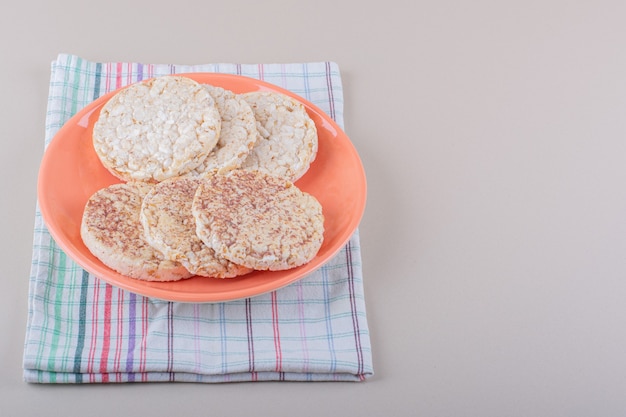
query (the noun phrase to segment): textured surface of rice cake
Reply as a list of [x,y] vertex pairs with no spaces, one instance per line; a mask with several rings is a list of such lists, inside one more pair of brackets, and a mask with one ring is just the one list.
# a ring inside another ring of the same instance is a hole
[[204,85],[215,101],[219,113],[221,117],[221,130],[219,139],[216,145],[199,167],[192,171],[192,175],[202,175],[213,170],[222,173],[234,169],[239,168],[247,157],[257,139],[256,121],[253,110],[243,98],[229,90],[220,87],[209,85]]
[[151,185],[140,182],[131,182],[123,184],[117,184],[101,189],[92,195],[85,206],[81,227],[81,236],[88,249],[107,266],[125,276],[148,281],[172,281],[188,278],[192,276],[181,264],[165,258],[163,254],[151,246],[144,238],[143,228],[140,222],[140,211],[143,198],[151,190]]
[[214,250],[203,243],[196,234],[196,227],[195,220],[192,214],[192,202],[196,191],[202,179],[186,177],[176,177],[164,181],[154,186],[143,200],[140,218],[143,226],[146,240],[152,245],[164,253],[169,259],[179,262],[193,274],[210,277],[221,278],[229,278],[249,273],[250,269],[232,263],[222,258],[217,257]]
[[248,157],[243,163],[242,168],[252,170],[259,170],[294,182],[306,173],[317,154],[318,146],[318,139],[317,130],[313,121],[307,113],[303,104],[287,95],[275,92],[260,91],[241,94],[253,109],[257,123],[257,129],[260,136],[257,140]]
[[323,241],[324,219],[320,203],[312,196],[303,192],[289,181],[257,171],[235,170],[221,175],[217,174],[208,177],[198,188],[192,206],[192,211],[196,221],[196,232],[203,242],[214,249],[218,255],[240,265],[259,270],[284,270],[302,265],[310,261],[317,253]]
[[115,94],[103,107],[93,129],[93,141],[95,150],[103,164],[112,174],[123,180],[137,180],[151,182],[158,182],[170,177],[186,174],[200,165],[218,141],[221,125],[221,119],[214,100],[207,90],[198,83],[188,78],[179,76],[163,76],[131,85]]

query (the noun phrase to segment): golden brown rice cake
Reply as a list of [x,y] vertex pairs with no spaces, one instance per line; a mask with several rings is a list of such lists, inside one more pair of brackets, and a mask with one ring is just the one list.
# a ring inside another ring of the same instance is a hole
[[107,266],[123,275],[141,280],[154,281],[172,281],[188,278],[193,275],[180,264],[165,258],[163,254],[150,245],[143,237],[143,229],[139,218],[142,201],[152,186],[141,182],[130,182],[123,184],[117,184],[101,189],[92,195],[85,206],[81,227],[81,236],[88,249]]
[[205,244],[211,247],[221,256],[237,264],[259,270],[284,270],[302,265],[310,261],[318,252],[323,240],[324,220],[320,203],[312,196],[303,192],[289,181],[257,171],[234,170],[224,174],[218,174],[207,177],[199,186],[192,205],[192,211],[196,221],[196,233]]
[[155,185],[147,194],[143,201],[140,217],[144,230],[144,236],[149,243],[161,251],[169,259],[179,262],[193,274],[210,277],[221,278],[230,278],[252,272],[249,268],[242,267],[217,256],[212,248],[208,247],[197,237],[195,221],[191,211],[192,203],[196,190],[202,179],[186,177],[174,177]]

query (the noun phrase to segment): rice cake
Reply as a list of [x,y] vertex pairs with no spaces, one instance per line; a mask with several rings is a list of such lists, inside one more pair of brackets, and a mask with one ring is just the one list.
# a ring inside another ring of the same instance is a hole
[[144,238],[143,228],[140,222],[140,215],[141,205],[144,197],[150,190],[152,186],[142,182],[130,182],[121,184],[116,184],[99,190],[90,197],[84,209],[80,231],[83,241],[89,250],[107,266],[123,275],[133,278],[149,281],[174,281],[191,277],[191,273],[184,268],[181,264],[165,258],[163,254],[150,245]]
[[196,233],[205,244],[213,248],[217,254],[237,264],[259,270],[284,270],[302,265],[310,261],[317,253],[323,241],[324,219],[320,203],[312,196],[302,191],[292,183],[281,178],[258,171],[234,170],[222,175],[218,174],[207,177],[198,187],[192,206],[192,211],[196,221]]
[[200,165],[216,144],[220,135],[221,119],[214,100],[207,90],[194,80],[180,76],[163,76],[131,85],[118,92],[103,106],[93,129],[93,142],[96,153],[106,168],[115,176],[125,181],[134,180],[157,182],[175,176],[186,174]]
[[219,140],[202,164],[190,173],[194,175],[203,175],[209,171],[216,170],[221,173],[239,168],[248,155],[257,139],[258,133],[256,127],[256,120],[252,108],[242,97],[229,90],[216,86],[205,84],[204,86],[213,98],[221,118],[221,128]]
[[169,259],[179,262],[191,273],[202,276],[218,278],[231,278],[251,272],[251,269],[240,266],[221,258],[217,257],[214,250],[203,243],[196,234],[196,227],[195,220],[192,214],[192,203],[196,190],[203,179],[186,177],[175,177],[163,181],[153,187],[147,194],[143,200],[140,216],[140,220],[144,230],[144,237],[153,246],[160,250]]
[[317,154],[318,146],[318,138],[316,126],[308,114],[303,104],[291,97],[281,93],[266,91],[258,91],[240,94],[253,109],[257,123],[257,129],[260,135],[257,140],[248,157],[243,163],[242,168],[250,170],[259,170],[294,182],[306,173]]

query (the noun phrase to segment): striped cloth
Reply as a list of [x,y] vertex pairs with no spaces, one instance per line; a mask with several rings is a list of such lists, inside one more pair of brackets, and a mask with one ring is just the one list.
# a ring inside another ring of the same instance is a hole
[[[51,238],[37,208],[35,221],[32,266],[30,278],[28,319],[23,362],[25,381],[36,383],[99,383],[157,381],[214,382],[278,380],[311,381],[361,381],[373,374],[370,343],[365,308],[358,230],[336,256],[320,269],[301,280],[277,291],[251,298],[224,303],[176,303],[147,298],[112,286],[87,273],[71,260]],[[343,125],[342,83],[337,65],[331,62],[296,64],[245,64],[172,65],[129,63],[96,63],[71,55],[62,54],[53,62],[46,119],[46,146],[62,125],[81,108],[106,92],[149,77],[182,72],[225,72],[261,79],[288,89],[314,103]]]

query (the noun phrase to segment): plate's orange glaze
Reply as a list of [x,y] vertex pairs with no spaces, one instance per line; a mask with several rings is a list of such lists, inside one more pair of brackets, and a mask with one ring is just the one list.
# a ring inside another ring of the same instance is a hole
[[182,281],[158,283],[137,280],[119,274],[103,264],[84,245],[80,236],[80,228],[83,209],[90,196],[99,189],[121,181],[109,173],[102,165],[93,148],[91,132],[102,106],[115,92],[102,96],[81,110],[64,125],[50,143],[42,159],[38,180],[38,199],[43,218],[51,234],[60,247],[76,262],[89,272],[112,285],[149,297],[182,302],[220,302],[255,296],[286,286],[320,267],[337,253],[355,231],[362,217],[366,200],[366,179],[360,159],[350,140],[335,122],[316,106],[286,90],[260,80],[234,75],[211,73],[180,74],[202,83],[220,86],[238,93],[261,90],[277,91],[294,97],[303,103],[318,129],[319,147],[317,157],[306,174],[295,183],[298,187],[316,197],[322,205],[325,218],[324,242],[315,258],[301,267],[283,271],[258,271],[232,279],[216,279],[196,276]]

